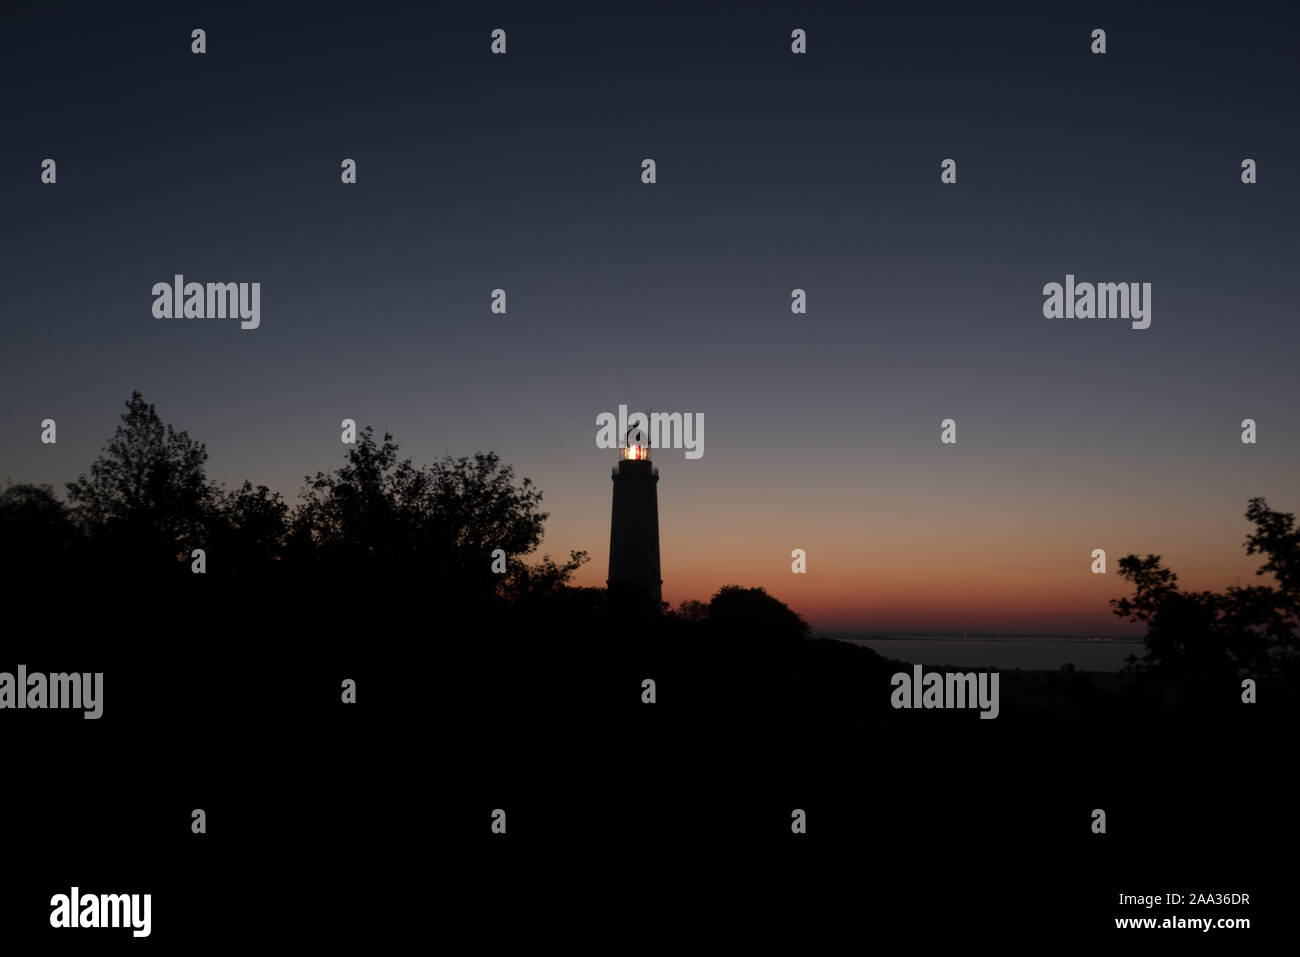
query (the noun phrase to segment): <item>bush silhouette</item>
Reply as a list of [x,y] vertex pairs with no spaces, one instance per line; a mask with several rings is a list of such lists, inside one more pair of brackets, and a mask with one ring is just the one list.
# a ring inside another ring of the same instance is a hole
[[776,642],[800,640],[809,637],[809,626],[805,620],[785,604],[759,587],[746,588],[738,585],[728,585],[722,587],[712,598],[708,607],[708,621],[711,628],[718,633],[742,639],[762,638]]

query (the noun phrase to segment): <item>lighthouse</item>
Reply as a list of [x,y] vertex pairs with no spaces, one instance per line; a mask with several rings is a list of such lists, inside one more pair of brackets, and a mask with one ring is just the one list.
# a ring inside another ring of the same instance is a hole
[[626,447],[620,449],[620,459],[612,471],[613,488],[608,579],[609,599],[622,610],[641,611],[657,614],[662,610],[662,584],[660,564],[657,505],[658,470],[650,462],[650,449],[639,430],[634,430],[635,439],[629,438]]

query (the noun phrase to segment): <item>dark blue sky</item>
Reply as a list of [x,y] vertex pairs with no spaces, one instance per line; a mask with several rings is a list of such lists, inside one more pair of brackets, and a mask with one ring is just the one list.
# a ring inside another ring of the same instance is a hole
[[[549,550],[589,549],[591,582],[605,576],[610,454],[594,448],[595,415],[627,405],[704,413],[707,452],[698,462],[660,453],[666,598],[703,597],[723,583],[764,584],[821,624],[1081,630],[1105,621],[1119,582],[1077,575],[1091,547],[1162,552],[1206,588],[1254,568],[1240,556],[1246,498],[1263,493],[1279,508],[1300,508],[1296,309],[1297,10],[1289,5],[1012,6],[911,18],[856,5],[686,4],[438,5],[36,5],[3,13],[4,150],[0,152],[4,302],[0,379],[0,477],[62,485],[88,467],[134,388],[210,449],[209,475],[233,485],[246,477],[294,495],[304,475],[338,462],[341,418],[390,429],[416,461],[492,448],[546,490]],[[195,281],[260,281],[262,325],[153,319],[150,287],[178,272]],[[1044,319],[1041,288],[1065,278],[1153,284],[1153,326],[1136,332],[1125,321]],[[938,445],[939,419],[958,420],[958,446]],[[809,550],[809,575],[790,576],[790,550]],[[1260,422],[1259,446],[1239,443],[1241,418]],[[39,445],[39,421],[58,420],[59,445]],[[492,28],[508,30],[508,55],[489,55]],[[809,315],[790,315],[792,288],[808,290]],[[809,54],[789,53],[792,28],[808,30]],[[343,157],[358,161],[358,185],[338,182]],[[958,184],[939,184],[939,162],[957,159]],[[506,288],[508,315],[489,313],[489,293]],[[1107,29],[1107,55],[1089,53],[1092,28]],[[43,158],[57,159],[58,184],[39,183]],[[1240,183],[1242,158],[1258,161],[1259,183]],[[207,30],[208,53],[190,54],[192,28]],[[657,160],[658,183],[640,183],[642,158]]]

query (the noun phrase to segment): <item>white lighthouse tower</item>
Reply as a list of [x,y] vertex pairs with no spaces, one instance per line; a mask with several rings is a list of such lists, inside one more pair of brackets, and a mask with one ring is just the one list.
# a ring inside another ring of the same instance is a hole
[[607,583],[611,602],[621,607],[658,613],[662,610],[662,582],[660,564],[657,503],[658,470],[650,462],[650,448],[640,430],[633,430],[626,446],[620,450],[620,459],[612,471],[613,488],[609,566]]

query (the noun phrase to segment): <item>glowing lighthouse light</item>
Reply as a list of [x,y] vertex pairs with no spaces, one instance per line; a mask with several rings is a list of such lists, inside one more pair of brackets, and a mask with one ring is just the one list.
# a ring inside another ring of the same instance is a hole
[[626,460],[644,460],[649,458],[649,448],[639,444],[628,446],[621,451],[622,458]]

